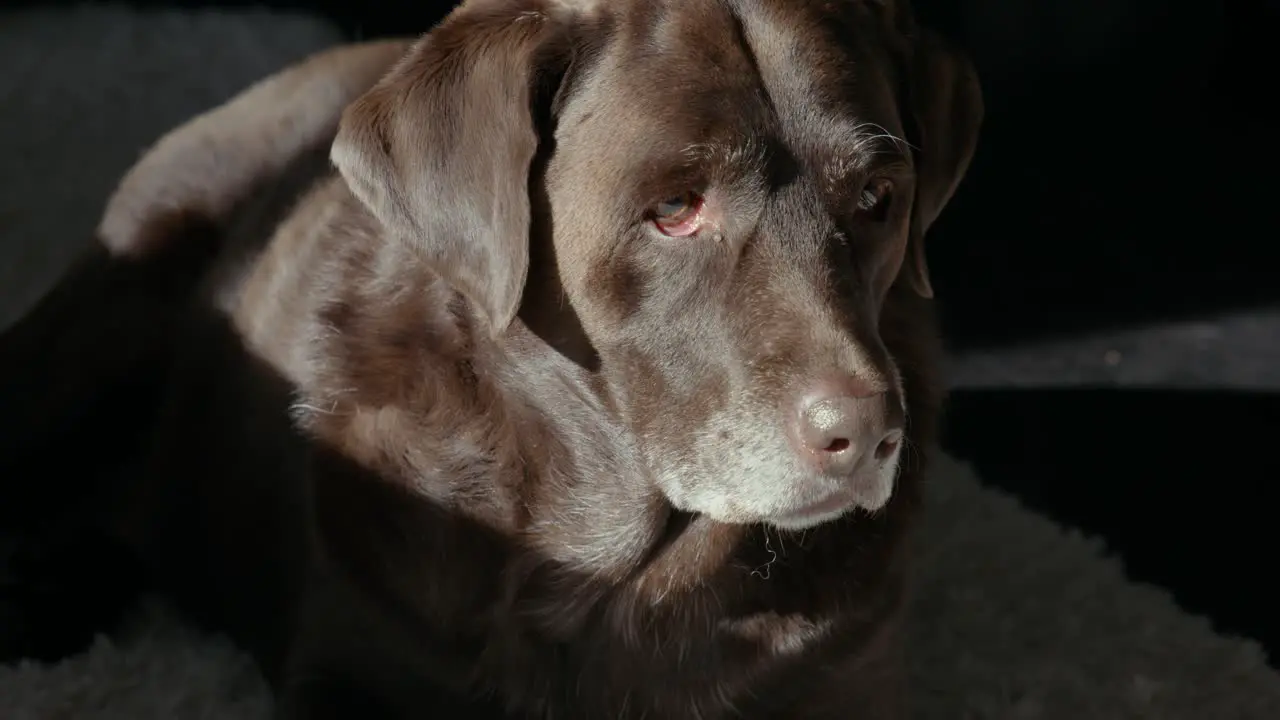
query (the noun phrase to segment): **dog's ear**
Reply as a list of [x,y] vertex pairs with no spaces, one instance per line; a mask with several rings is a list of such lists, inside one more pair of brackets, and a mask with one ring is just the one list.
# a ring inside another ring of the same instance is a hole
[[933,32],[917,27],[911,33],[914,38],[909,62],[908,91],[909,122],[915,126],[909,138],[915,147],[917,182],[907,248],[902,270],[906,280],[917,293],[925,297],[933,296],[924,246],[925,234],[949,201],[968,168],[975,151],[984,113],[982,92],[976,71],[968,58]]
[[529,265],[530,202],[528,192],[530,166],[539,146],[538,105],[563,73],[568,61],[567,25],[575,19],[572,3],[528,0],[470,0],[419,41],[378,84],[344,111],[330,157],[352,191],[393,237],[408,243],[483,315],[495,337],[508,327],[518,310]]

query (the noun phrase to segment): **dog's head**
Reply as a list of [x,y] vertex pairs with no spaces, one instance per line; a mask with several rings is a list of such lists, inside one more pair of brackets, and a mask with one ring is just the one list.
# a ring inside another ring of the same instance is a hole
[[[392,235],[410,244],[462,295],[496,341],[532,306],[566,304],[590,349],[608,401],[631,431],[664,494],[675,507],[726,522],[766,522],[789,529],[813,526],[857,507],[876,511],[891,497],[903,446],[906,411],[899,375],[878,328],[884,306],[900,293],[931,295],[922,240],[968,167],[982,116],[981,92],[969,62],[911,23],[909,11],[893,0],[794,1],[776,0],[470,0],[421,40],[380,84],[346,111],[331,157],[351,188]],[[529,265],[544,256],[556,283],[533,282],[548,269]]]

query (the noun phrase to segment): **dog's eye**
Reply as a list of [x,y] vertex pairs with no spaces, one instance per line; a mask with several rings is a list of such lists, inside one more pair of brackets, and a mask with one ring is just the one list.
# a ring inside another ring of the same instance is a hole
[[689,191],[662,201],[655,205],[651,211],[653,222],[660,232],[671,237],[684,237],[696,234],[701,224],[702,196],[697,193]]
[[860,195],[856,216],[860,219],[878,222],[885,219],[892,197],[893,183],[886,179],[875,179],[868,183]]

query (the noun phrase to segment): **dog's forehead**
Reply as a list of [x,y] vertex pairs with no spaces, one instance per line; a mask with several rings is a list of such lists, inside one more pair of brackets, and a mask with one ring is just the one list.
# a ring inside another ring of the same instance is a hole
[[843,131],[854,133],[859,120],[879,123],[896,118],[891,64],[885,51],[888,26],[881,15],[865,2],[810,2],[791,0],[680,0],[676,2],[637,3],[632,5],[618,39],[625,59],[616,66],[628,83],[664,96],[655,100],[663,105],[717,109],[731,108],[731,122],[753,124],[753,116],[763,113],[782,126],[773,129],[800,144],[826,144]]

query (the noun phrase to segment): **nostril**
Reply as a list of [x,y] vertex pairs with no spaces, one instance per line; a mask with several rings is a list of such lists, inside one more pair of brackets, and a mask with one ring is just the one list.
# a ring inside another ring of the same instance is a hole
[[845,451],[851,446],[851,442],[845,438],[835,438],[830,441],[824,449],[825,452],[830,453],[839,453]]
[[900,445],[902,436],[899,432],[894,432],[882,439],[875,449],[874,456],[877,460],[882,461],[893,455],[898,449]]
[[845,397],[826,397],[805,403],[795,420],[797,439],[806,451],[828,457],[835,455],[846,455],[853,448],[856,435],[856,400]]

